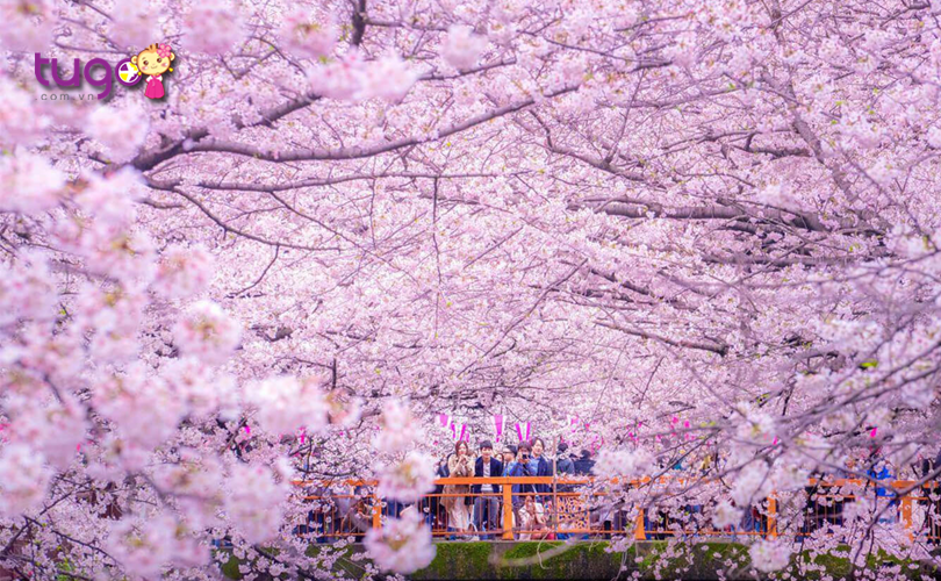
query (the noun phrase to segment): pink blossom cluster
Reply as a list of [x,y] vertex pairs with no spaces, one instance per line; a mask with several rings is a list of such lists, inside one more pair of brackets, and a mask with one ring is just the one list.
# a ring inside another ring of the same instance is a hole
[[251,543],[260,543],[271,539],[277,533],[282,520],[283,510],[282,504],[286,501],[290,486],[277,472],[259,465],[236,464],[230,469],[227,480],[227,493],[224,500],[224,510],[228,521],[238,534]]
[[45,464],[45,458],[35,452],[29,443],[9,443],[0,448],[0,474],[4,475],[0,488],[0,514],[10,519],[27,512],[31,512],[41,507],[46,496],[50,481],[54,473],[52,469]]
[[422,439],[424,431],[419,420],[415,416],[407,404],[398,400],[389,400],[383,407],[380,419],[380,430],[375,436],[373,445],[380,451],[391,453],[403,452],[407,450],[414,444]]
[[486,37],[475,34],[472,28],[464,25],[456,25],[449,28],[441,54],[446,63],[458,69],[469,69],[476,65],[487,46],[487,41]]
[[328,421],[328,404],[316,378],[301,379],[291,376],[276,376],[259,381],[246,386],[245,401],[258,409],[257,418],[261,427],[273,434],[291,434],[302,428],[306,433],[315,433],[326,428]]
[[383,525],[383,529],[372,529],[367,532],[364,543],[372,559],[383,570],[401,574],[409,574],[428,566],[435,557],[436,550],[432,540],[430,527],[423,522],[416,511],[407,511],[399,518],[389,518]]
[[167,247],[162,254],[157,266],[156,278],[150,288],[159,295],[169,299],[189,298],[204,291],[211,283],[214,272],[214,258],[205,248],[199,245],[189,247],[178,244],[174,244]]
[[17,212],[27,214],[35,214],[52,208],[60,203],[65,183],[65,175],[53,166],[46,157],[33,154],[24,150],[18,150],[14,154],[0,157],[0,210],[8,212]]
[[603,448],[598,453],[592,472],[600,478],[607,479],[625,477],[630,479],[649,475],[654,465],[654,459],[650,452],[644,448],[630,449],[620,449]]
[[307,7],[300,5],[293,5],[282,18],[279,38],[282,45],[289,51],[302,57],[317,58],[329,56],[334,48],[338,35],[337,25],[332,15],[324,14],[318,17]]
[[184,44],[189,51],[219,55],[236,49],[238,44],[243,40],[245,34],[243,21],[238,4],[229,0],[203,0],[192,4],[183,16]]
[[149,117],[142,105],[134,100],[119,107],[114,105],[101,106],[88,116],[87,134],[103,145],[109,157],[118,162],[128,161],[138,150],[145,141],[149,130]]
[[374,60],[364,60],[358,52],[354,51],[339,59],[311,69],[308,74],[310,88],[316,93],[332,99],[357,102],[373,98],[377,98],[394,103],[403,99],[418,79],[420,74],[415,66],[404,61],[397,55],[387,55]]
[[414,451],[407,454],[403,460],[389,464],[380,472],[378,482],[378,493],[380,497],[405,503],[417,502],[422,496],[433,491],[435,487],[434,460],[431,456],[422,452]]
[[792,550],[786,542],[767,540],[759,540],[752,544],[749,550],[749,555],[751,559],[751,564],[759,571],[766,573],[777,571],[785,568],[788,564]]
[[217,303],[207,300],[200,300],[187,307],[174,329],[174,338],[183,353],[195,357],[209,364],[219,364],[225,361],[239,345],[242,331],[240,324],[236,321]]

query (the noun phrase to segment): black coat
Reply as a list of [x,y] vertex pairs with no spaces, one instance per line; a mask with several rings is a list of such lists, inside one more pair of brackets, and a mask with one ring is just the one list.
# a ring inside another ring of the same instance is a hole
[[[490,477],[499,477],[503,476],[503,464],[495,458],[491,457],[490,462]],[[483,458],[478,457],[475,463],[474,476],[482,478],[483,476]],[[481,494],[481,485],[471,485],[471,490],[473,494]],[[492,485],[495,493],[499,493],[502,488],[498,485]]]
[[594,465],[594,461],[589,458],[578,458],[574,463],[575,474],[580,475],[589,475],[592,473],[592,469]]
[[[446,461],[439,466],[436,472],[436,478],[445,478],[449,477],[449,472],[448,467]],[[440,495],[443,491],[443,485],[436,484],[434,492],[435,495]],[[436,500],[441,500],[437,496],[433,498]]]
[[[535,476],[545,477],[546,476],[550,477],[553,476],[553,467],[551,462],[543,456],[540,456],[538,460],[537,470]],[[537,493],[547,493],[552,491],[552,484],[536,484],[535,487]]]

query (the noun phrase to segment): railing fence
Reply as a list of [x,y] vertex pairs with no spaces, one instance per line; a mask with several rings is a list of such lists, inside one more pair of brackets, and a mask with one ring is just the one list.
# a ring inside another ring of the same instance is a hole
[[[665,510],[650,501],[616,505],[604,502],[611,494],[607,487],[618,487],[622,490],[653,491],[662,485],[684,486],[683,480],[666,478],[603,482],[588,478],[530,477],[494,477],[490,478],[443,478],[436,481],[436,492],[424,496],[416,503],[409,505],[378,498],[374,481],[313,482],[300,480],[294,484],[307,490],[303,498],[311,504],[307,522],[296,526],[295,533],[310,535],[322,543],[341,537],[362,537],[369,528],[381,528],[385,517],[397,517],[407,510],[417,511],[430,526],[434,537],[452,539],[473,537],[488,540],[591,538],[631,535],[638,540],[663,539],[678,535],[701,537],[759,536],[769,538],[785,535],[797,538],[842,525],[844,509],[856,500],[858,491],[874,498],[876,506],[888,507],[879,521],[887,523],[899,522],[912,540],[917,537],[930,542],[941,542],[941,489],[936,481],[919,486],[914,481],[882,481],[878,485],[862,480],[808,480],[806,504],[800,526],[781,525],[780,498],[773,494],[745,513],[738,525],[717,529],[709,522],[708,503],[680,503],[681,509]],[[489,484],[500,492],[470,492],[444,493],[443,486],[469,486]],[[450,506],[465,503],[464,513],[470,517],[470,526],[460,528],[452,522]]]

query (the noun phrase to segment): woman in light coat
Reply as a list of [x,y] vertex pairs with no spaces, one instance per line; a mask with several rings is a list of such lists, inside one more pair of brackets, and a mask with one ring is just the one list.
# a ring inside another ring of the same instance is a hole
[[[455,531],[464,532],[468,530],[470,523],[470,508],[466,503],[465,495],[470,493],[470,485],[459,485],[449,484],[444,486],[444,496],[443,503],[447,511],[449,528]],[[449,477],[456,478],[468,478],[474,476],[474,460],[470,456],[467,442],[459,441],[455,446],[455,452],[448,460]]]
[[525,498],[523,506],[521,506],[519,510],[520,529],[519,540],[539,540],[548,538],[550,533],[547,527],[547,521],[543,504],[535,501],[534,497],[531,495]]

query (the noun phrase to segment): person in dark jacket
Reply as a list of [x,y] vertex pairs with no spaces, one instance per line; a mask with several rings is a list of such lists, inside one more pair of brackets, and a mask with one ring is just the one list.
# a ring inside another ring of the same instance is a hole
[[591,458],[591,454],[589,450],[583,449],[580,453],[580,457],[574,461],[575,474],[580,475],[591,475],[594,464],[594,462]]
[[[557,449],[558,453],[555,462],[555,468],[556,474],[560,475],[564,478],[575,474],[574,462],[568,454],[568,444],[564,442],[560,442]],[[566,506],[571,507],[576,500],[574,492],[577,486],[573,484],[558,484],[557,489],[558,494],[557,497],[559,508],[556,509],[557,513],[561,513],[561,507]],[[565,540],[569,538],[569,534],[560,532],[555,536],[559,540]],[[560,523],[560,528],[565,523]]]
[[558,447],[558,453],[556,461],[556,474],[566,474],[571,475],[575,473],[574,462],[567,452],[569,447],[567,443],[561,442]]
[[[446,521],[444,507],[442,501],[443,485],[436,484],[433,494],[428,499],[429,507],[429,511],[425,518],[426,522],[431,526],[433,530],[444,529],[446,525]],[[436,478],[449,478],[448,461],[453,454],[449,454],[440,461],[435,473]]]
[[[553,476],[553,469],[552,464],[544,455],[545,449],[545,445],[542,439],[537,437],[531,441],[532,451],[531,466],[535,476],[544,477],[549,477]],[[552,484],[535,484],[535,491],[540,494],[552,494]]]
[[[499,495],[501,491],[500,486],[487,483],[472,485],[471,490],[474,497],[474,524],[479,532],[497,530],[501,528]],[[474,473],[475,478],[494,478],[503,476],[503,463],[493,457],[493,447],[491,442],[485,440],[479,446],[479,456],[475,462]],[[483,535],[481,540],[491,540],[493,535]]]
[[[564,477],[575,475],[575,465],[573,459],[567,453],[569,447],[567,443],[561,442],[558,447],[558,454],[555,463],[556,474]],[[569,484],[560,484],[557,491],[569,493],[575,490],[575,485]]]

